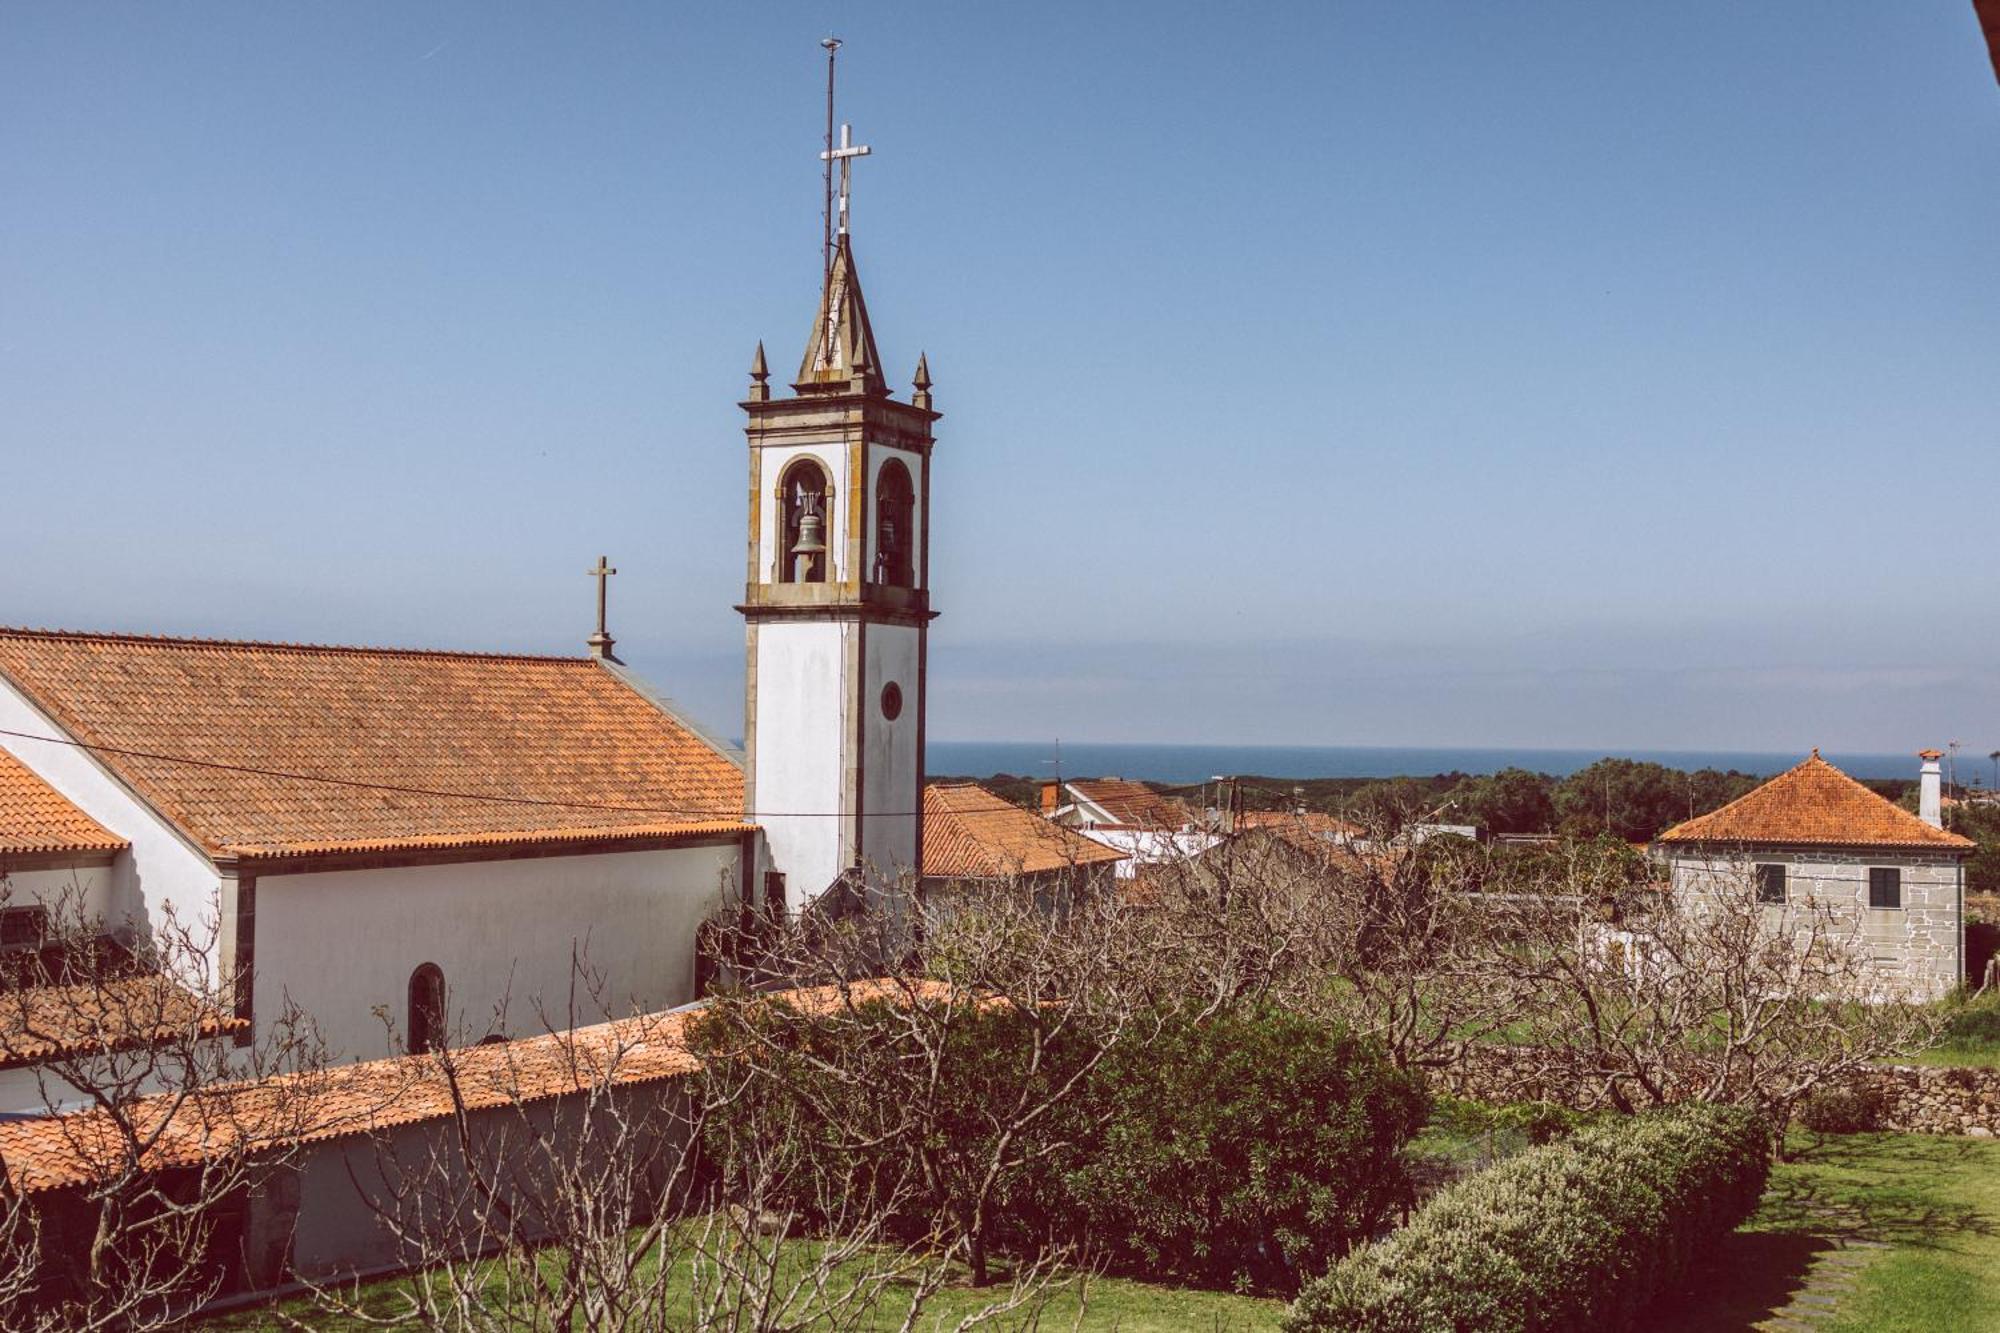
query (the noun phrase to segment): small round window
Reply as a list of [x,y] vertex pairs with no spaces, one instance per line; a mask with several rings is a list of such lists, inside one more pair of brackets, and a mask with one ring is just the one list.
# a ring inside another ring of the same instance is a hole
[[884,686],[880,698],[882,713],[887,720],[894,721],[899,717],[903,707],[903,695],[899,685],[892,681]]

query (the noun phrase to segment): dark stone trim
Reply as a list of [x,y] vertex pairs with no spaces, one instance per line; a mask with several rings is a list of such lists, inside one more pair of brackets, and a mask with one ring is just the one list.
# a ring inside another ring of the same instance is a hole
[[828,605],[779,606],[769,605],[739,605],[734,608],[752,623],[786,621],[869,623],[918,627],[936,619],[939,613],[925,609],[906,611],[881,606],[851,603]]
[[234,948],[232,954],[234,1000],[232,1016],[245,1025],[235,1036],[235,1044],[240,1047],[250,1045],[254,1040],[254,995],[257,880],[255,876],[238,876],[236,880],[234,926]]
[[730,846],[746,835],[747,830],[731,829],[724,831],[683,834],[671,833],[569,840],[544,843],[491,844],[449,848],[414,848],[391,851],[322,853],[306,855],[257,855],[214,858],[227,875],[242,867],[254,867],[255,873],[265,876],[535,859],[670,849],[679,847]]
[[101,868],[113,865],[118,851],[87,851],[61,850],[57,851],[34,851],[0,852],[0,872],[78,868]]

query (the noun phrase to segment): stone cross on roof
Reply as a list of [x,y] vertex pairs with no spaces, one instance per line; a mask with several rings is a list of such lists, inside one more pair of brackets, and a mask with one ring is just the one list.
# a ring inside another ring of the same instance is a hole
[[585,572],[597,580],[597,619],[595,632],[586,641],[592,657],[616,660],[612,652],[614,641],[607,630],[607,597],[609,577],[618,573],[617,569],[608,565],[608,557],[600,556],[597,566]]

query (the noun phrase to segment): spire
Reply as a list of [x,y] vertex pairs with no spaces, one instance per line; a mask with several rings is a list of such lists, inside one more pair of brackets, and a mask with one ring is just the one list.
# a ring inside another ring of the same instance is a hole
[[920,356],[912,382],[914,390],[911,401],[914,406],[927,410],[931,408],[932,398],[930,391],[933,383],[928,366],[927,354],[920,352]]
[[795,388],[802,392],[861,392],[880,395],[888,393],[847,234],[838,236],[819,306]]
[[748,397],[753,401],[767,401],[769,397],[769,375],[764,346],[760,338],[757,345],[750,371],[751,384]]

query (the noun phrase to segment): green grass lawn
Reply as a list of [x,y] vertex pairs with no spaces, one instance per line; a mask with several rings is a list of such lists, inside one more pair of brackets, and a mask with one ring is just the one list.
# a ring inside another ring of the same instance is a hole
[[[1039,1312],[1040,1328],[1052,1329],[1138,1333],[1274,1333],[1285,1308],[1283,1301],[1156,1285],[1121,1279],[1092,1277],[1086,1282],[1074,1278],[1056,1290]],[[947,1330],[988,1303],[994,1291],[961,1286],[944,1289],[927,1304],[920,1328]],[[202,1322],[204,1330],[266,1330],[283,1326],[267,1308],[251,1308]],[[307,1302],[293,1301],[282,1306],[287,1313],[314,1328],[339,1333],[380,1326],[317,1313]],[[379,1319],[401,1309],[397,1294],[403,1282],[393,1280],[372,1285],[365,1304]],[[875,1313],[875,1326],[884,1330],[898,1329],[908,1309],[908,1297],[886,1299]],[[1023,1314],[998,1317],[983,1328],[1022,1328],[1032,1321]]]
[[2000,1329],[2000,1141],[1871,1133],[1816,1141],[1810,1136],[1795,1137],[1798,1160],[1776,1164],[1761,1211],[1698,1277],[1690,1291],[1657,1311],[1648,1333],[1814,1327],[1830,1333],[1956,1333]]
[[[1795,1160],[1775,1164],[1762,1209],[1700,1272],[1689,1288],[1655,1309],[1644,1333],[1742,1333],[1810,1328],[1828,1333],[2000,1333],[2000,1141],[1901,1134],[1871,1134],[1821,1139],[1794,1136]],[[1195,1330],[1261,1333],[1277,1329],[1283,1302],[1110,1279],[1093,1279],[1084,1290],[1061,1291],[1042,1313],[1041,1327],[1143,1333]],[[983,1293],[959,1286],[933,1300],[924,1326],[947,1328],[985,1302]],[[212,1321],[209,1327],[243,1330],[275,1327],[269,1311],[249,1310]],[[1440,1126],[1429,1149],[1464,1152],[1473,1141]],[[1497,1144],[1491,1135],[1477,1144],[1480,1155],[1504,1156],[1521,1144]],[[355,1326],[308,1315],[304,1306],[288,1306],[317,1327],[340,1331]],[[880,1310],[880,1327],[895,1328],[903,1312],[892,1300]],[[375,1288],[381,1298],[394,1294],[394,1282]],[[1018,1319],[998,1321],[996,1327],[1022,1327]]]

